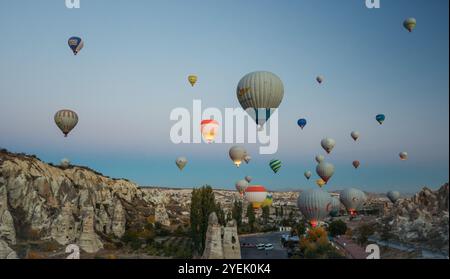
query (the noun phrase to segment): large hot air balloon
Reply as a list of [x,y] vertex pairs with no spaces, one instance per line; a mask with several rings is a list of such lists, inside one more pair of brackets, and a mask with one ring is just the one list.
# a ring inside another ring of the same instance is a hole
[[255,120],[256,124],[262,127],[270,117],[274,110],[277,109],[282,101],[284,94],[284,87],[280,78],[272,73],[264,71],[259,71],[257,72],[253,72],[246,75],[239,81],[237,88],[237,97],[243,109]]
[[77,55],[81,50],[84,46],[84,42],[81,38],[77,37],[72,37],[68,39],[68,44],[72,51],[73,51],[74,55]]
[[60,110],[55,114],[54,119],[55,122],[58,127],[63,133],[66,138],[69,133],[77,124],[78,122],[78,116],[74,111],[70,110]]
[[60,163],[61,168],[66,169],[70,166],[70,162],[67,158],[63,158]]
[[229,155],[231,159],[237,167],[239,167],[244,159],[247,153],[244,147],[240,146],[232,146],[229,151]]
[[306,171],[304,174],[305,177],[309,180],[310,179],[312,175],[311,171]]
[[321,141],[321,145],[323,148],[328,154],[332,151],[336,144],[335,140],[331,138],[325,138]]
[[242,196],[245,192],[247,188],[249,185],[247,181],[245,180],[240,180],[236,182],[235,186],[237,190],[241,195]]
[[330,215],[333,217],[337,217],[339,214],[341,204],[340,200],[336,197],[332,197],[332,203],[331,201],[332,207],[332,211],[331,209]]
[[417,24],[417,22],[415,18],[410,18],[406,19],[403,23],[404,28],[405,28],[410,32],[412,32],[415,28]]
[[325,158],[323,155],[317,155],[315,158],[316,162],[320,164],[322,162],[326,159]]
[[259,209],[266,198],[268,193],[264,186],[258,185],[251,185],[250,187],[249,185],[245,191],[245,197],[247,201],[251,203],[254,209]]
[[246,176],[245,179],[249,184],[252,180],[252,177],[250,176]]
[[277,159],[272,159],[274,160],[271,160],[269,164],[271,169],[275,172],[273,173],[277,173],[281,167],[281,161]]
[[332,163],[323,162],[319,164],[318,164],[316,168],[316,171],[320,178],[321,177],[325,182],[326,183],[328,183],[329,179],[333,176],[335,169],[334,165],[330,164]]
[[178,157],[175,162],[177,166],[180,170],[183,170],[187,163],[187,158],[185,157]]
[[357,141],[360,136],[360,133],[356,131],[354,131],[351,133],[351,137],[355,140],[353,141]]
[[352,165],[353,165],[355,169],[359,168],[360,164],[360,161],[356,160],[354,161],[353,161]]
[[365,201],[366,201],[366,197],[365,193],[360,190],[352,188],[348,188],[343,191],[340,195],[340,200],[347,210],[351,215],[355,215],[358,210],[362,209],[362,207]]
[[321,178],[316,180],[316,185],[321,188],[325,185],[326,185],[326,182],[322,179]]
[[199,78],[195,75],[189,75],[188,78],[188,80],[192,87],[195,85],[198,79]]
[[395,204],[396,202],[400,197],[400,193],[397,191],[389,191],[387,194],[387,196],[391,202]]
[[386,118],[384,114],[378,114],[376,117],[376,121],[381,125],[382,125]]
[[305,217],[309,221],[313,227],[316,227],[318,223],[329,215],[332,209],[332,199],[331,195],[327,192],[320,189],[314,189],[312,190],[308,190],[301,193],[298,199],[298,206],[301,212]]
[[219,127],[219,123],[216,120],[210,119],[206,120],[202,120],[201,123],[201,133],[204,140],[208,143],[212,143],[215,139],[217,135]]
[[264,201],[262,202],[261,207],[266,207],[266,206],[270,207],[271,206],[273,202],[273,198],[272,194],[268,193]]
[[324,80],[324,77],[320,75],[316,77],[316,81],[320,84],[322,84]]
[[403,161],[408,159],[408,153],[406,152],[402,152],[398,154],[400,155],[399,156],[402,161],[403,159]]
[[307,120],[303,118],[301,119],[299,119],[297,123],[300,128],[303,129],[307,124]]

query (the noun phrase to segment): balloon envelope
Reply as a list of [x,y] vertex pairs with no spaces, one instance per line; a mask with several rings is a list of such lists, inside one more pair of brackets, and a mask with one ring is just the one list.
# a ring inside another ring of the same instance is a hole
[[408,153],[406,152],[401,152],[399,155],[400,159],[403,160],[407,160],[408,158]]
[[307,120],[302,118],[303,119],[299,119],[297,123],[300,128],[303,129],[307,124]]
[[331,138],[325,138],[321,141],[321,145],[324,150],[329,154],[332,151],[336,144],[335,140]]
[[60,110],[55,114],[54,119],[55,123],[58,127],[63,133],[66,138],[69,133],[77,125],[78,121],[78,116],[74,111],[70,110]]
[[236,182],[235,186],[239,193],[242,194],[243,194],[249,185],[247,181],[245,180],[240,180]]
[[216,120],[210,119],[206,120],[202,120],[201,123],[201,133],[204,140],[208,143],[212,143],[215,139],[217,135],[219,127],[219,123]]
[[319,84],[323,83],[324,79],[324,77],[320,75],[321,76],[318,76],[317,75],[316,80]]
[[177,166],[180,170],[184,170],[182,169],[186,166],[187,162],[187,158],[185,157],[178,157],[175,162]]
[[192,87],[193,86],[196,84],[196,83],[198,79],[199,78],[195,75],[189,75],[188,78],[188,80]]
[[245,179],[249,184],[252,180],[252,177],[250,176],[246,176]]
[[326,183],[323,179],[319,179],[317,180],[316,181],[316,185],[320,187],[321,189]]
[[354,131],[351,133],[351,136],[356,142],[360,136],[360,133],[356,131]]
[[308,190],[301,193],[297,201],[298,207],[307,220],[314,226],[317,225],[317,222],[322,220],[327,217],[330,213],[332,209],[332,199],[331,195],[327,192],[320,189],[311,189],[313,190]]
[[387,196],[391,202],[395,204],[396,202],[400,197],[400,193],[397,191],[389,191],[387,194]]
[[277,173],[281,167],[281,161],[276,159],[274,159],[270,161],[269,165],[274,172],[275,173]]
[[380,125],[384,123],[382,122],[384,122],[386,118],[384,114],[380,114],[376,116],[376,119],[377,121]]
[[244,159],[247,153],[244,147],[240,146],[232,146],[229,151],[229,155],[231,159],[237,167],[239,167]]
[[84,46],[84,42],[81,38],[77,37],[72,37],[68,39],[68,44],[70,48],[74,54],[75,55],[77,55],[81,50]]
[[354,161],[352,162],[354,163],[352,163],[355,169],[359,168],[360,164],[360,161],[356,160]]
[[268,193],[264,201],[262,202],[261,207],[271,206],[273,202],[273,198],[272,194]]
[[67,169],[70,165],[70,160],[66,159],[68,158],[63,158],[60,163],[60,166],[65,169],[66,167]]
[[403,23],[403,26],[410,32],[412,32],[415,28],[417,24],[417,22],[415,18],[410,18],[406,19]]
[[335,171],[335,168],[333,164],[325,162],[321,162],[321,163],[317,165],[316,170],[317,173],[325,182],[326,184],[333,175]]
[[322,162],[326,159],[325,158],[323,155],[317,155],[315,158],[316,162],[320,164]]
[[305,177],[309,180],[310,179],[312,175],[311,171],[306,171],[304,174]]
[[255,209],[260,208],[262,203],[263,203],[266,198],[268,193],[264,186],[258,185],[250,185],[252,186],[248,186],[245,192],[245,197],[248,202],[250,202]]
[[352,213],[361,209],[363,205],[366,200],[366,196],[365,193],[360,190],[353,188],[348,188],[341,192],[340,196],[340,200],[342,203],[350,213]]

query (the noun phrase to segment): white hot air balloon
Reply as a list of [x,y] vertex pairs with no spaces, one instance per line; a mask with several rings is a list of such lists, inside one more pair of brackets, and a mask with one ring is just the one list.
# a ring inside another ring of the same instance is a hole
[[331,138],[326,138],[321,141],[321,145],[325,151],[329,154],[332,151],[336,144],[335,140]]
[[324,77],[321,75],[320,75],[316,77],[316,81],[320,84],[322,84],[324,80]]
[[246,155],[245,157],[244,155],[244,160],[247,165],[251,160],[252,159],[250,155]]
[[61,110],[56,113],[54,117],[54,119],[55,123],[58,127],[63,133],[66,138],[72,129],[77,125],[78,121],[78,116],[74,111],[65,109],[66,110]]
[[229,155],[234,164],[238,167],[240,166],[245,157],[247,153],[244,147],[240,146],[232,146],[229,151]]
[[251,185],[246,188],[245,193],[245,197],[247,201],[251,203],[254,209],[259,209],[266,198],[268,193],[264,186],[258,185]]
[[326,218],[330,213],[332,209],[332,199],[331,195],[327,192],[323,190],[319,189],[311,189],[313,190],[308,190],[301,193],[298,199],[298,207],[301,212],[310,223],[313,227],[317,226],[318,222]]
[[317,155],[315,158],[316,162],[320,164],[322,162],[326,159],[325,158],[323,155]]
[[333,164],[325,162],[321,162],[321,163],[317,165],[316,170],[317,174],[326,182],[324,183],[328,183],[329,180],[333,175],[335,171],[335,168]]
[[65,169],[69,168],[70,164],[70,160],[66,158],[63,158],[60,163],[61,168]]
[[309,180],[310,179],[312,175],[311,171],[306,171],[304,174],[305,177]]
[[180,170],[183,170],[184,166],[185,167],[187,163],[187,158],[185,157],[179,157],[175,160],[177,161],[175,162],[177,166]]
[[356,211],[361,210],[367,198],[365,194],[365,193],[360,190],[353,188],[348,188],[343,191],[340,195],[340,200],[347,210],[352,216],[356,214]]
[[250,176],[246,176],[245,179],[249,184],[251,182],[253,178]]
[[399,156],[402,161],[404,161],[408,159],[408,153],[406,152],[403,152],[399,153]]
[[238,191],[241,195],[242,196],[245,192],[247,188],[249,185],[248,181],[244,180],[240,180],[236,182],[235,186]]
[[357,141],[360,136],[360,133],[356,131],[354,131],[351,133],[351,137],[355,140],[353,141]]
[[400,193],[397,191],[389,191],[387,194],[387,196],[391,202],[395,204],[396,202],[400,197]]
[[242,107],[255,121],[258,126],[262,127],[270,117],[274,110],[278,108],[282,101],[284,94],[284,87],[280,78],[271,72],[263,71],[259,71],[257,72],[253,72],[246,75],[239,81],[237,88],[237,98]]

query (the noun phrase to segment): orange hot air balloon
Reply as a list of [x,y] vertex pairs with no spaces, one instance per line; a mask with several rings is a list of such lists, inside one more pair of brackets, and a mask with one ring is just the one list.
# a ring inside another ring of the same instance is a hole
[[316,180],[317,187],[318,185],[321,189],[325,184],[326,186],[326,182],[322,179],[320,179]]
[[267,191],[265,187],[260,185],[252,185],[248,187],[247,187],[245,191],[245,197],[249,203],[251,203],[254,209],[259,209],[265,200],[267,196]]
[[202,120],[201,123],[201,133],[204,140],[208,143],[212,143],[215,139],[217,135],[219,126],[219,124],[216,120],[210,119],[208,120]]

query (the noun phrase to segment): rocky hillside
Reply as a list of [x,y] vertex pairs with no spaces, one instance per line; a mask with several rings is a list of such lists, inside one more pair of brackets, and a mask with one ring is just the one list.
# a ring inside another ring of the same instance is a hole
[[410,198],[405,199],[401,199],[394,205],[386,206],[384,215],[381,220],[383,227],[402,242],[413,243],[427,246],[448,253],[449,245],[449,185],[445,184],[438,191],[433,191],[426,187]]
[[41,161],[34,156],[13,154],[3,150],[0,154],[0,257],[12,256],[10,248],[19,243],[33,241],[54,241],[61,245],[76,244],[85,252],[94,253],[103,248],[104,243],[120,239],[129,228],[142,226],[146,223],[160,221],[164,224],[170,223],[164,209],[164,205],[152,196],[139,189],[136,184],[122,179],[111,179],[84,167],[71,166],[67,168],[55,167]]

